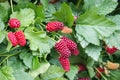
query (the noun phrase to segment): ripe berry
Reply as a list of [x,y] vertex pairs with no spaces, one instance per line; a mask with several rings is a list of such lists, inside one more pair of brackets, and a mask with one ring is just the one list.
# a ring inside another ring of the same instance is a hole
[[8,38],[12,44],[12,46],[17,46],[18,44],[18,42],[14,34],[15,33],[9,32],[8,33]]
[[26,45],[26,41],[25,36],[23,32],[24,31],[18,31],[14,33],[18,42],[19,45],[21,46],[25,46]]
[[58,57],[60,58],[58,59],[60,63],[61,64],[63,69],[67,72],[68,71],[70,71],[70,63],[68,58],[65,58],[61,56],[62,57]]
[[78,72],[85,71],[86,69],[85,65],[81,64],[79,66],[78,64],[79,70]]
[[12,28],[19,28],[20,26],[20,21],[19,20],[15,18],[11,18],[8,23],[11,29]]
[[96,76],[99,78],[101,78],[101,76],[99,72],[104,73],[105,71],[105,69],[103,68],[97,68],[98,71],[100,71],[96,73]]
[[115,53],[118,49],[117,48],[113,46],[114,47],[110,47],[106,46],[105,48],[109,55],[110,54],[111,55]]
[[67,27],[64,27],[61,32],[67,34],[68,34],[72,33],[72,29]]
[[80,54],[78,53],[80,53],[78,49],[77,48],[72,50],[71,49],[71,53],[76,56]]
[[48,22],[46,26],[46,30],[50,32],[62,30],[64,26],[65,25],[61,22],[57,21],[51,21],[53,22]]
[[63,39],[65,42],[67,46],[70,50],[73,50],[77,48],[77,44],[73,41],[64,36],[60,39]]
[[90,78],[80,78],[77,80],[90,80]]
[[64,40],[60,39],[55,45],[55,49],[59,52],[62,57],[68,57],[72,54],[71,53],[66,44]]

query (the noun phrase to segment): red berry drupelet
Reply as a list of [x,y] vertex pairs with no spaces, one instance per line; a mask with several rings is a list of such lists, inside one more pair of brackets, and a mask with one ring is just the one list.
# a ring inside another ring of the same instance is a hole
[[60,38],[63,39],[65,42],[67,46],[71,52],[72,54],[77,56],[79,54],[79,50],[77,48],[77,44],[75,42],[64,36]]
[[65,41],[61,39],[55,44],[55,48],[60,54],[60,56],[67,58],[71,55],[71,52],[68,48],[65,42],[63,42]]
[[115,53],[118,49],[117,48],[113,46],[114,47],[110,47],[106,46],[105,48],[109,55],[110,54],[111,55]]
[[11,29],[12,28],[19,28],[20,26],[20,21],[19,20],[15,18],[11,18],[8,23]]
[[14,33],[18,42],[19,45],[21,46],[25,46],[26,45],[26,41],[25,36],[23,32],[24,31],[18,31]]
[[58,31],[63,29],[64,25],[62,22],[56,21],[51,21],[53,22],[48,22],[46,26],[46,30],[49,32]]
[[12,44],[12,46],[17,46],[18,44],[18,42],[14,34],[15,33],[9,32],[8,33],[8,38]]
[[65,57],[60,56],[58,60],[59,60],[60,64],[61,64],[63,69],[67,72],[68,71],[70,71],[70,63],[68,58],[63,58]]

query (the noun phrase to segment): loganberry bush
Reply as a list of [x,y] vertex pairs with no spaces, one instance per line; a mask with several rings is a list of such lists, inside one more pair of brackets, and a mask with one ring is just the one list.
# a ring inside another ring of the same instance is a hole
[[119,80],[120,78],[120,38],[120,0],[0,0],[0,80]]

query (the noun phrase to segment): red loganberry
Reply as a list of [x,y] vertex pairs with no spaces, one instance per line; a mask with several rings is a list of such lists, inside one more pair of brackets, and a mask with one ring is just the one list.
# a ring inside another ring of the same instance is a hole
[[77,44],[68,38],[64,36],[60,38],[63,39],[65,42],[68,48],[71,50],[77,49]]
[[110,47],[106,46],[105,48],[109,55],[110,54],[111,55],[115,53],[118,49],[117,48],[113,46],[114,47]]
[[70,56],[71,54],[71,53],[64,41],[65,40],[60,39],[55,45],[55,49],[59,52],[62,57],[66,57],[66,58]]
[[26,41],[25,36],[23,32],[24,31],[18,31],[14,33],[18,42],[19,45],[21,46],[25,46],[26,45]]
[[90,80],[90,78],[80,78],[77,80]]
[[15,33],[9,32],[8,33],[8,38],[12,44],[12,46],[17,46],[18,44],[18,42],[14,34]]
[[96,76],[99,78],[101,78],[101,76],[99,72],[104,73],[105,71],[105,69],[103,68],[98,68],[96,69],[100,71],[96,73]]
[[80,53],[78,49],[77,48],[72,50],[71,49],[71,53],[76,56],[80,54],[78,53]]
[[78,72],[85,71],[86,70],[86,66],[82,64],[80,64],[79,66],[78,64],[79,70]]
[[19,28],[20,26],[20,21],[19,20],[15,18],[11,18],[8,23],[11,29],[12,28]]
[[46,30],[50,32],[62,30],[64,26],[65,25],[61,22],[57,21],[51,21],[53,22],[48,22],[46,26]]
[[70,63],[68,58],[65,58],[61,56],[62,57],[58,57],[60,58],[58,59],[60,63],[61,64],[63,69],[67,72],[68,71],[70,71]]

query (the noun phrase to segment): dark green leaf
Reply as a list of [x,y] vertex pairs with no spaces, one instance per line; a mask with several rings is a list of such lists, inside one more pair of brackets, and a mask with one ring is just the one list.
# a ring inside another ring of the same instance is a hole
[[32,61],[33,57],[31,53],[26,50],[20,53],[22,54],[18,55],[20,56],[20,59],[22,59],[24,64],[28,67],[31,68],[32,68]]
[[41,75],[42,79],[43,80],[53,80],[54,78],[58,78],[63,76],[64,74],[64,70],[63,69],[59,67],[54,65],[55,66],[50,66],[50,69],[49,67],[48,71]]
[[15,80],[34,80],[34,78],[30,76],[31,75],[21,70],[18,70],[14,72]]
[[85,4],[84,5],[84,9],[90,9],[96,7],[98,11],[97,13],[100,14],[104,15],[108,14],[114,10],[117,6],[118,5],[117,0],[84,0]]
[[11,67],[5,66],[1,68],[0,71],[0,80],[15,80],[15,77],[13,75],[13,71]]
[[30,75],[35,78],[36,77],[40,74],[42,74],[46,72],[50,66],[51,65],[47,62],[40,62],[40,66],[36,69],[32,70],[28,73],[32,74]]
[[95,60],[96,61],[99,59],[100,53],[102,49],[100,46],[90,45],[88,45],[85,50],[85,51],[87,54],[89,56]]
[[74,80],[75,77],[78,72],[78,66],[71,66],[70,71],[66,73],[66,75],[69,79],[70,80]]
[[40,31],[36,32],[32,29],[35,29],[30,27],[25,30],[25,34],[26,38],[30,41],[30,45],[29,45],[31,50],[35,51],[39,50],[40,54],[49,53],[50,53],[50,49],[51,49],[49,41],[51,39],[47,36],[45,31]]
[[71,8],[65,3],[63,3],[60,8],[60,10],[53,14],[56,20],[63,22],[65,22],[63,23],[67,26],[71,26],[70,27],[72,26],[74,21],[74,17],[73,17]]

